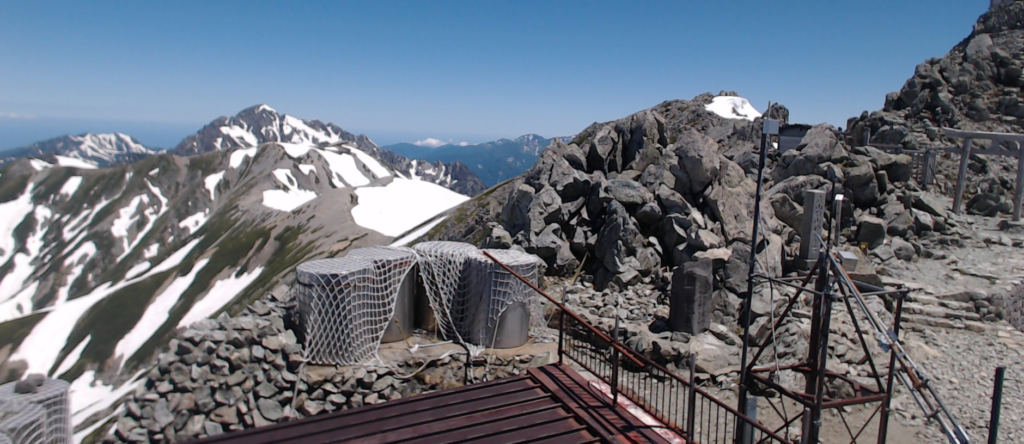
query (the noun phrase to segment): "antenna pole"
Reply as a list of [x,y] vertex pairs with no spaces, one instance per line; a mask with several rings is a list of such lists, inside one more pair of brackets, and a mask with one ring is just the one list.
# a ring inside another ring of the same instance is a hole
[[[753,297],[757,247],[759,235],[761,214],[761,202],[765,167],[768,149],[768,134],[778,135],[779,121],[767,119],[763,121],[755,200],[750,255],[748,262],[747,302],[745,309],[742,313],[744,330],[743,335],[738,408],[739,412],[747,412],[747,400],[748,392],[747,387],[749,371],[747,367],[751,317]],[[745,428],[736,426],[737,442]],[[769,101],[768,113],[772,107]]]

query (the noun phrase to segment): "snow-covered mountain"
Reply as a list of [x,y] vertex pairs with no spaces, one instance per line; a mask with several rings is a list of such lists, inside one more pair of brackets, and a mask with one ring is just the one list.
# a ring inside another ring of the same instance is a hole
[[166,154],[153,155],[132,164],[98,169],[65,168],[39,159],[17,159],[0,170],[0,383],[34,371],[72,381],[73,423],[80,427],[108,415],[108,406],[131,390],[175,329],[244,304],[272,291],[283,291],[296,264],[309,259],[342,255],[350,248],[403,241],[402,233],[429,230],[420,224],[469,197],[397,170],[352,142],[324,146],[293,143],[265,143],[249,148],[228,148],[188,157]]
[[84,168],[106,167],[114,165],[130,163],[152,155],[157,151],[146,147],[130,136],[121,133],[103,134],[86,133],[78,136],[68,135],[51,139],[20,148],[0,152],[0,166],[18,158],[29,157],[38,157],[65,166]]
[[487,188],[482,181],[466,167],[453,161],[427,163],[391,153],[385,153],[367,136],[350,133],[332,123],[323,123],[318,120],[303,120],[287,114],[280,114],[268,105],[262,104],[247,108],[230,117],[220,117],[204,127],[195,134],[189,136],[170,152],[186,156],[221,150],[239,148],[249,149],[268,142],[278,142],[312,146],[325,146],[344,142],[376,157],[405,177],[414,177],[440,184],[459,193],[473,196]]
[[[555,138],[550,139],[534,134],[528,134],[512,139],[503,139],[479,144],[467,145],[446,144],[438,147],[422,146],[409,143],[402,143],[382,147],[404,157],[429,161],[437,161],[449,163],[462,162],[488,186],[493,186],[500,182],[516,176],[532,167],[536,162],[540,154]],[[572,138],[558,138],[564,141]]]

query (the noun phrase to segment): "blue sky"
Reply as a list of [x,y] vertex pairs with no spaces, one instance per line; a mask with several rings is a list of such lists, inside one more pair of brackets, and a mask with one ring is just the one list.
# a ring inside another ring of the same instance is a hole
[[987,8],[988,0],[736,1],[725,2],[487,1],[262,2],[250,1],[180,2],[86,2],[0,1],[0,148],[9,148],[68,133],[122,131],[152,146],[171,147],[212,119],[261,102],[298,117],[332,122],[385,144],[433,137],[444,140],[478,142],[533,133],[549,136],[574,134],[593,122],[616,119],[669,99],[688,99],[705,91],[736,90],[763,110],[769,99],[788,106],[795,121],[844,125],[847,118],[882,106],[886,92],[898,90],[920,62],[943,54],[968,35],[974,22]]

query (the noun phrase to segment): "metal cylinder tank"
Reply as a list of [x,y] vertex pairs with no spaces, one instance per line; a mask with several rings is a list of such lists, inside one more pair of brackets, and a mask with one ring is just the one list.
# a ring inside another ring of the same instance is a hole
[[369,261],[350,258],[335,258],[307,262],[299,265],[296,270],[296,282],[295,289],[304,332],[306,353],[311,363],[331,365],[337,364],[346,365],[358,363],[371,357],[376,349],[378,337],[363,326],[373,327],[376,323],[382,329],[388,320],[383,316],[375,322],[371,308],[375,305],[371,293],[365,290],[374,287],[374,267]]
[[416,283],[416,254],[412,249],[401,247],[369,247],[352,250],[346,257],[371,261],[378,276],[393,275],[390,279],[401,279],[395,301],[394,313],[388,324],[380,342],[394,342],[403,340],[411,336],[415,323],[415,305]]
[[437,331],[440,335],[449,339],[455,339],[467,331],[466,306],[465,302],[467,273],[465,272],[467,256],[478,253],[477,247],[467,243],[446,241],[429,241],[416,244],[412,247],[418,255],[420,277],[423,284],[422,292],[417,294],[417,322],[419,327],[429,331]]
[[[524,345],[529,339],[529,332],[532,316],[539,314],[539,302],[530,286],[523,282],[480,252],[469,256],[467,260],[467,270],[469,278],[467,296],[469,311],[469,325],[468,338],[471,343],[489,348],[514,348]],[[484,250],[535,285],[537,284],[540,260],[536,256],[513,250]]]
[[13,382],[0,386],[0,399],[8,399],[35,404],[41,407],[44,412],[45,422],[44,427],[47,443],[59,444],[72,443],[70,416],[69,391],[70,385],[65,381],[57,379],[50,379],[40,374],[33,374],[26,377],[22,384],[22,388],[31,387],[31,392],[19,393],[16,387],[18,383]]
[[39,444],[48,443],[46,425],[46,414],[43,407],[32,403],[11,399],[0,399],[0,434],[4,435],[14,444]]

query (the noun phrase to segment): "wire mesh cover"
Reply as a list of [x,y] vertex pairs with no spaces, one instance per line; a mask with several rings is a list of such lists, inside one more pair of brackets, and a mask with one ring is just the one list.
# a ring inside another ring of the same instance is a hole
[[62,444],[71,442],[69,391],[69,384],[65,381],[57,379],[44,379],[40,378],[41,382],[35,393],[20,394],[15,392],[15,382],[10,383],[0,386],[0,400],[11,400],[30,403],[37,405],[43,409],[45,418],[44,428],[45,436],[45,442],[53,444]]
[[412,249],[404,247],[396,247],[378,246],[374,247],[357,248],[348,253],[346,257],[356,259],[365,259],[371,261],[378,272],[380,268],[399,266],[406,270],[405,274],[399,277],[400,281],[396,294],[393,314],[386,327],[381,342],[390,342],[399,341],[409,336],[414,327],[415,269],[417,255]]
[[467,285],[466,260],[471,254],[478,254],[477,248],[467,243],[443,241],[429,241],[416,244],[413,248],[419,256],[420,275],[423,280],[425,290],[439,330],[443,336],[464,343],[463,336],[467,330],[465,311],[465,298]]
[[[490,348],[508,348],[519,347],[527,342],[531,327],[537,327],[542,321],[540,302],[530,287],[479,251],[467,257],[467,288],[464,307],[455,307],[455,312],[464,311],[466,329],[464,337],[474,344]],[[540,259],[533,255],[513,250],[484,250],[532,283],[537,284]]]
[[47,439],[46,422],[46,414],[43,407],[32,403],[11,399],[0,399],[0,434],[5,435],[14,444],[41,444],[53,442]]
[[298,265],[296,273],[296,291],[305,331],[307,355],[311,363],[347,365],[364,363],[376,358],[380,341],[388,324],[394,315],[397,294],[403,279],[415,264],[411,251],[403,253],[376,250],[340,258],[311,261]]

